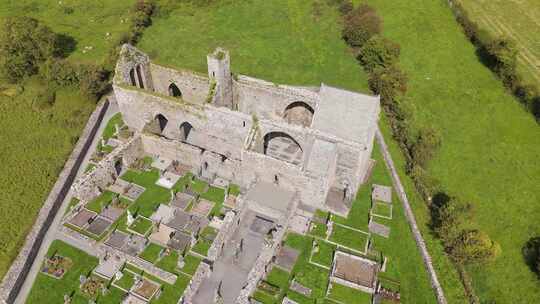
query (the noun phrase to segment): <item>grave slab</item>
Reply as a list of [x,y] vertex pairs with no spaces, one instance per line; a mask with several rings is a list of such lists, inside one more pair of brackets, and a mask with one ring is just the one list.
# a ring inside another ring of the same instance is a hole
[[368,226],[370,232],[381,236],[387,238],[389,237],[390,231],[390,227],[388,227],[382,224],[376,222],[372,220],[371,219]]
[[88,224],[89,221],[96,216],[96,213],[88,210],[87,209],[83,209],[77,213],[68,223],[81,228]]
[[97,236],[99,236],[105,232],[110,225],[112,225],[112,221],[103,217],[99,216],[97,216],[87,228],[86,230],[91,233]]
[[388,186],[379,185],[377,184],[373,184],[372,191],[372,201],[382,201],[388,203],[392,203],[392,188]]
[[156,183],[156,185],[169,189],[171,189],[181,177],[181,176],[168,171],[167,171],[160,177]]
[[114,231],[110,236],[105,243],[107,245],[111,247],[119,250],[125,245],[128,240],[129,236],[125,233],[120,231]]
[[297,260],[299,255],[299,251],[291,247],[287,246],[282,246],[276,257],[276,265],[290,272],[293,268]]

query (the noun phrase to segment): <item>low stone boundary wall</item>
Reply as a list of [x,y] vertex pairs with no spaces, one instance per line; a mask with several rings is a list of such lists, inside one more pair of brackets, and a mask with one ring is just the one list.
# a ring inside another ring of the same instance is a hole
[[376,135],[376,139],[379,144],[387,167],[390,171],[395,190],[404,207],[406,217],[416,242],[416,244],[420,252],[429,275],[432,287],[434,290],[439,304],[446,304],[447,302],[443,291],[432,263],[432,260],[427,249],[425,242],[421,234],[404,189],[401,183],[393,162],[382,134],[379,128],[377,128]]
[[0,301],[7,303],[13,303],[18,294],[37,255],[44,238],[65,198],[89,149],[109,106],[109,101],[105,98],[97,107],[90,117],[78,141],[66,163],[48,197],[40,210],[32,228],[26,238],[24,245],[5,276],[0,287]]

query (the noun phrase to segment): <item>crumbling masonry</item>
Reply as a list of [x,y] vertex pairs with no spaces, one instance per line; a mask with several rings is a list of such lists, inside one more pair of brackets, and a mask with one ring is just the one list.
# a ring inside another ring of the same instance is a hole
[[221,48],[207,56],[208,75],[199,75],[193,72],[173,69],[151,63],[148,56],[132,46],[123,45],[113,84],[114,92],[124,119],[129,127],[140,134],[143,152],[181,161],[198,175],[210,179],[220,177],[238,184],[245,190],[258,182],[274,183],[285,189],[297,193],[301,204],[345,215],[368,170],[380,108],[379,98],[335,88],[323,84],[319,87],[303,87],[280,85],[241,75],[231,74],[229,53]]

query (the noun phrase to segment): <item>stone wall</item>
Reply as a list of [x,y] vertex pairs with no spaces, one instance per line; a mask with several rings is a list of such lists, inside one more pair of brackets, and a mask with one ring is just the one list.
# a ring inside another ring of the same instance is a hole
[[190,71],[177,70],[155,64],[150,64],[150,69],[152,76],[154,91],[164,95],[169,95],[169,86],[174,83],[178,87],[181,92],[181,98],[188,102],[202,104],[206,102],[210,87],[210,83],[208,78],[196,74]]
[[229,52],[221,48],[217,48],[214,53],[207,55],[208,75],[216,84],[216,96],[215,105],[221,107],[226,107],[230,109],[236,108],[235,100],[233,102],[233,93],[232,76],[230,68],[230,59]]
[[77,180],[72,186],[73,195],[82,201],[90,201],[102,193],[103,189],[114,182],[117,177],[115,165],[118,161],[121,161],[123,170],[127,169],[137,158],[141,158],[143,155],[142,143],[140,137],[135,136],[127,142],[122,144],[116,148],[97,164],[95,168],[86,173]]
[[224,159],[219,155],[207,150],[187,144],[173,140],[164,139],[160,137],[141,134],[144,152],[153,155],[160,155],[166,158],[180,161],[181,163],[192,167],[192,173],[199,174],[203,170],[202,165],[206,162],[208,165],[205,173],[214,174],[217,176],[230,180],[236,183],[240,182],[237,173],[240,169],[240,161],[233,159]]
[[8,271],[4,277],[0,286],[0,301],[10,303],[14,302],[25,280],[37,254],[45,236],[52,223],[66,196],[89,149],[109,106],[109,101],[107,100],[100,103],[90,117],[82,133],[69,158],[66,162],[55,184],[39,212],[32,228],[26,237],[24,244],[16,258],[11,265]]
[[[156,117],[161,114],[167,121],[165,128],[159,133],[163,141],[145,139],[144,149],[151,154],[161,154],[192,166],[194,173],[209,176],[215,175],[230,179],[245,187],[259,179],[273,182],[276,174],[289,187],[300,189],[302,202],[319,207],[323,207],[330,186],[348,190],[349,198],[353,198],[365,174],[372,148],[373,132],[368,132],[369,140],[365,143],[358,143],[300,124],[289,124],[284,116],[288,106],[296,102],[303,102],[317,114],[321,98],[318,89],[280,85],[242,75],[231,79],[229,54],[223,49],[207,56],[208,78],[185,71],[178,71],[150,63],[155,91],[142,90],[115,82],[114,89],[121,111],[127,124],[136,131],[141,132],[156,123]],[[272,132],[284,133],[296,141],[302,150],[302,157],[296,169],[291,169],[291,164],[264,155],[264,136]],[[327,171],[307,172],[306,166],[316,139],[334,144],[336,149],[327,153],[332,162]],[[168,85],[174,82],[182,92],[183,99],[168,96]],[[206,98],[212,82],[218,86],[210,104],[200,101]],[[147,58],[138,59],[138,53],[127,47],[125,52],[135,54],[135,62],[146,62]],[[129,56],[122,56],[118,67],[134,65],[123,62]],[[189,137],[183,126],[190,124]],[[233,104],[228,100],[230,91],[232,91]],[[334,157],[331,153],[337,154],[335,162]],[[202,171],[208,167],[207,173]],[[365,135],[358,134],[359,138]]]
[[410,205],[405,191],[400,179],[381,131],[377,127],[376,134],[376,138],[384,158],[387,169],[391,172],[392,182],[398,196],[404,207],[405,215],[406,217],[421,255],[425,266],[430,278],[431,285],[436,295],[438,304],[446,304],[447,302],[444,292],[433,265],[432,259],[429,253],[425,242],[418,227],[414,214]]
[[297,88],[279,85],[261,80],[241,75],[238,80],[233,82],[233,89],[235,99],[240,111],[249,114],[254,114],[261,118],[284,121],[284,113],[287,106],[294,102],[299,101],[305,102],[316,111],[319,98],[317,93],[303,88]]
[[186,142],[231,158],[239,159],[248,133],[251,128],[252,120],[250,116],[236,111],[232,111],[225,108],[218,108],[208,105],[187,104],[174,98],[121,86],[115,86],[115,93],[124,119],[128,126],[136,131],[140,131],[160,113],[167,119],[167,123],[162,133],[164,137],[178,141],[183,140],[184,134],[181,126],[187,122],[192,128]]
[[153,83],[150,68],[150,60],[148,56],[134,47],[128,44],[124,44],[121,49],[118,61],[115,70],[115,75],[113,79],[113,83],[118,84],[137,86],[148,90],[153,91]]

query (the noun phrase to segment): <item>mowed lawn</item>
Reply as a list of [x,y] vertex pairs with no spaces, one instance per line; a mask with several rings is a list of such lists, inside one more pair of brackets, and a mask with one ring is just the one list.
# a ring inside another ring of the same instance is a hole
[[314,5],[312,1],[295,0],[291,1],[279,0],[275,1],[256,0],[252,1],[228,1],[224,4],[216,4],[209,7],[201,7],[185,5],[170,13],[168,17],[154,18],[152,27],[148,28],[138,46],[150,54],[151,58],[157,63],[193,70],[207,74],[206,55],[219,46],[226,48],[231,52],[232,70],[236,73],[244,74],[280,83],[304,85],[318,85],[322,82],[351,89],[367,92],[366,75],[357,64],[350,52],[340,37],[340,27],[337,10],[326,5],[326,1],[318,1],[319,5]]
[[[521,253],[521,248],[529,238],[540,235],[540,207],[537,203],[540,199],[540,160],[539,156],[540,138],[540,129],[531,116],[504,90],[500,81],[477,60],[475,50],[462,33],[445,1],[399,0],[370,0],[369,3],[376,7],[384,19],[385,35],[401,44],[402,48],[401,64],[410,77],[407,101],[413,111],[415,127],[433,127],[440,131],[443,137],[441,149],[431,163],[429,171],[440,180],[446,191],[474,203],[476,210],[476,220],[485,231],[502,246],[502,254],[496,262],[489,265],[469,268],[475,291],[484,302],[495,301],[499,303],[536,303],[540,297],[540,283],[524,262]],[[459,289],[456,285],[457,277],[441,254],[440,245],[430,237],[426,227],[428,215],[425,205],[418,200],[413,200],[415,212],[429,244],[449,299],[459,304]],[[398,151],[393,143],[392,148],[394,157],[402,164]],[[406,180],[407,189],[412,190],[410,181]],[[385,134],[389,134],[388,129],[384,126]]]
[[[78,88],[62,88],[56,92],[56,102],[52,107],[44,109],[37,107],[36,102],[38,94],[43,91],[46,85],[34,78],[20,84],[19,89],[7,85],[0,78],[0,161],[3,167],[0,176],[0,188],[2,192],[0,199],[0,219],[0,278],[4,275],[23,243],[26,235],[78,138],[90,114],[95,107],[95,103],[80,95]],[[68,58],[76,62],[99,63],[105,59],[114,42],[128,29],[127,15],[135,0],[104,0],[94,1],[72,0],[59,1],[51,0],[34,1],[26,0],[9,0],[0,5],[0,23],[8,16],[26,15],[34,17],[51,27],[55,31],[74,38],[76,42],[75,48]]]
[[75,48],[68,58],[77,62],[100,63],[104,60],[109,51],[114,47],[121,35],[127,31],[130,25],[129,16],[129,11],[137,0],[95,0],[91,1],[77,0],[65,0],[61,1],[53,0],[9,0],[0,7],[0,22],[3,17],[21,15],[33,17],[48,25],[54,31],[71,37],[76,41]]
[[517,42],[520,53],[518,59],[518,68],[529,81],[540,84],[540,3],[536,0],[504,1],[481,0],[458,0],[469,13],[470,17],[484,29],[496,35],[508,37]]

